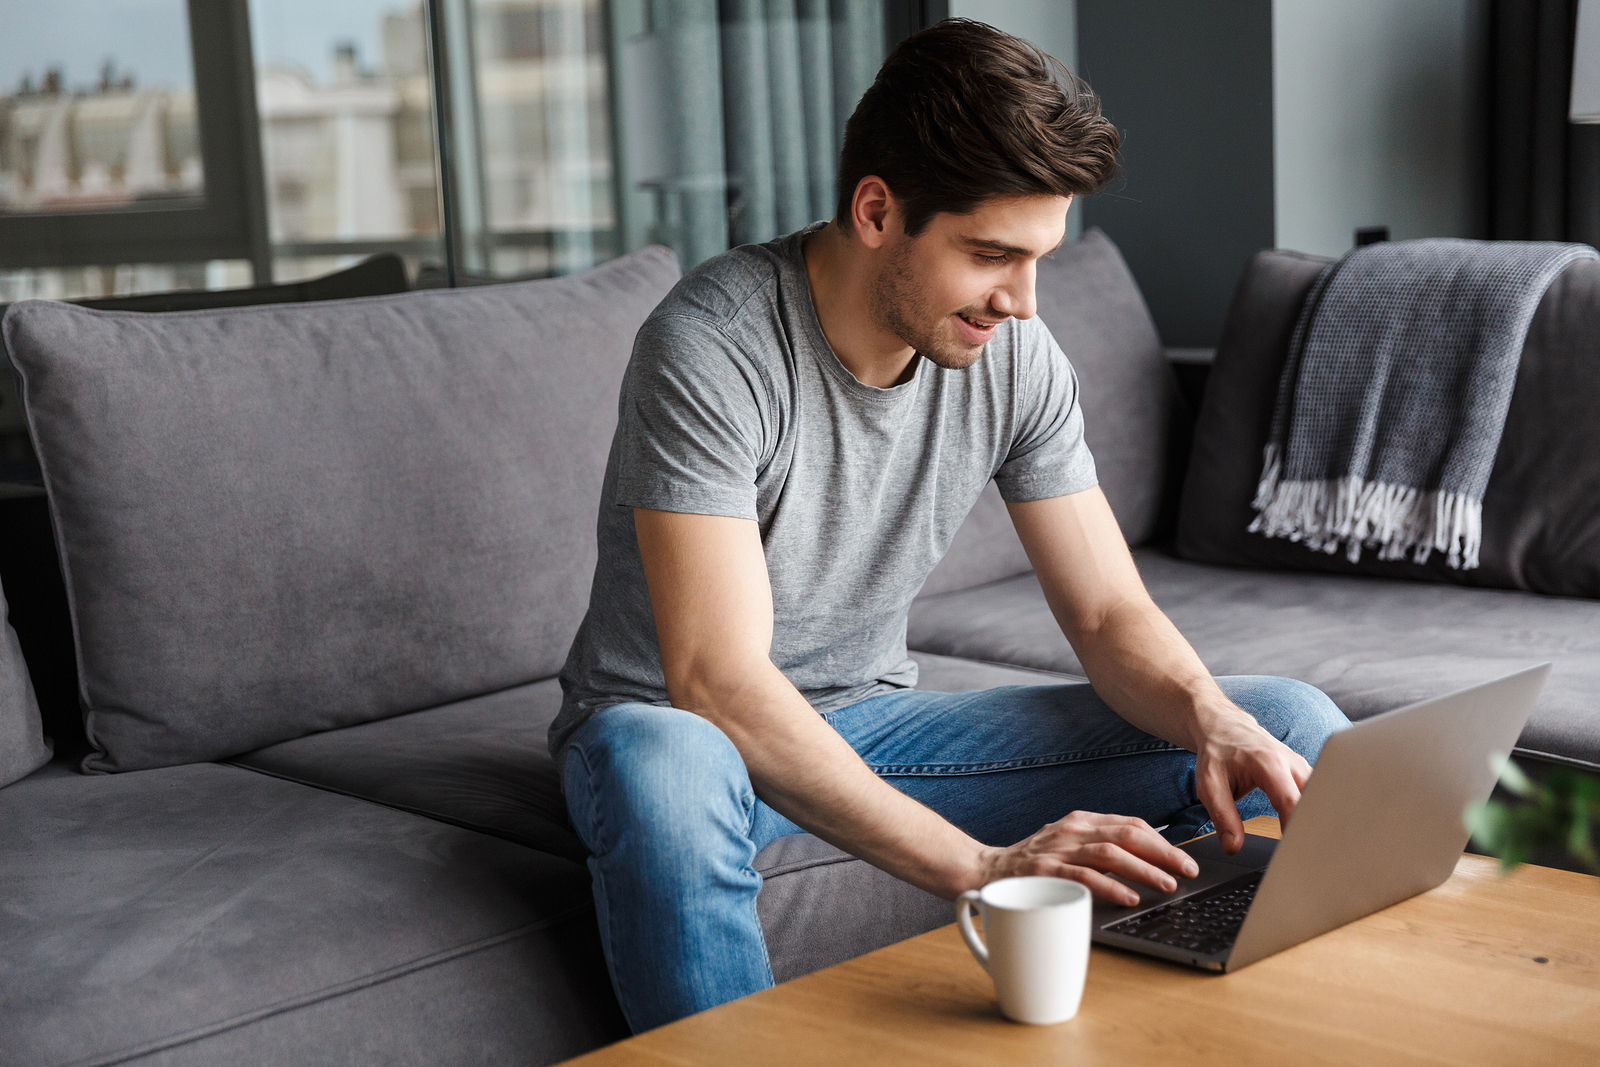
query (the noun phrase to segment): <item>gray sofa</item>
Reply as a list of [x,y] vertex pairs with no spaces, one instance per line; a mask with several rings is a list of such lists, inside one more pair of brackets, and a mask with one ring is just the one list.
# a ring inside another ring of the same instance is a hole
[[[0,1060],[8,1064],[421,1064],[559,1061],[624,1034],[597,944],[582,848],[567,824],[544,733],[561,697],[554,676],[587,602],[598,494],[620,377],[636,327],[678,275],[670,254],[650,248],[575,278],[324,303],[144,317],[24,303],[5,317],[5,347],[25,382],[30,427],[49,497],[15,488],[0,499],[0,568],[17,637],[0,646],[0,782],[0,860]],[[1265,253],[1247,275],[1209,386],[1179,514],[1187,416],[1137,288],[1110,242],[1094,231],[1040,268],[1040,310],[1078,368],[1101,480],[1153,592],[1219,673],[1284,673],[1320,684],[1357,717],[1540,657],[1558,666],[1523,743],[1553,761],[1599,764],[1600,602],[1462,585],[1458,575],[1327,573],[1327,561],[1252,559],[1234,511],[1266,430],[1259,410],[1313,260]],[[1050,681],[1081,669],[1053,624],[992,486],[919,598],[907,629],[925,687],[948,690]],[[758,905],[777,977],[790,978],[949,921],[950,907],[804,835],[777,840],[756,858],[765,880]],[[1594,312],[1600,278],[1568,273],[1571,300],[1535,321],[1536,332]],[[1600,513],[1562,522],[1592,580]],[[1540,591],[1549,568],[1522,560],[1521,587]],[[1593,415],[1582,481],[1597,500]],[[1515,540],[1522,556],[1543,554],[1536,532]],[[1573,373],[1595,394],[1594,366]]]

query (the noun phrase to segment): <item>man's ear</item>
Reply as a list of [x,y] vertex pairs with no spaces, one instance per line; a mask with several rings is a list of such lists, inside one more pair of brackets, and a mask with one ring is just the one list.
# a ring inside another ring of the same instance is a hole
[[886,183],[878,176],[870,175],[861,179],[857,184],[851,204],[851,219],[856,235],[869,249],[881,249],[901,226],[900,209]]

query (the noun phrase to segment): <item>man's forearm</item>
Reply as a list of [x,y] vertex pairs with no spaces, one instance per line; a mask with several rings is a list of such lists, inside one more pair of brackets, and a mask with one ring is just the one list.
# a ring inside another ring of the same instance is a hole
[[934,812],[880,780],[841,737],[816,712],[777,668],[768,662],[712,680],[690,681],[671,687],[674,705],[702,715],[726,733],[744,759],[757,795],[770,806],[811,833],[905,881],[948,899],[980,884],[982,845]]
[[904,880],[949,897],[977,884],[982,846],[942,818],[877,778],[770,660],[773,618],[764,551],[755,522],[745,519],[635,509],[635,525],[653,609],[666,689],[673,706],[702,715],[725,733],[742,756],[757,795],[777,811],[818,836]]
[[1103,493],[1096,487],[1070,496],[1007,505],[1055,618],[1077,654],[1098,694],[1120,715],[1143,730],[1196,752],[1210,730],[1212,718],[1244,714],[1226,699],[1191,646],[1148,596]]
[[1108,611],[1092,631],[1078,633],[1074,643],[1086,673],[1101,697],[1120,715],[1144,731],[1196,752],[1216,718],[1247,715],[1224,695],[1196,653],[1163,612],[1147,598],[1129,598]]

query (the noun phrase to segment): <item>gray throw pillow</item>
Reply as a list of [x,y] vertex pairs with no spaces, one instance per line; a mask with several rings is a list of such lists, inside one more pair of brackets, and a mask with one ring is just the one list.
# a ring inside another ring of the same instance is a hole
[[0,788],[25,777],[49,760],[52,751],[43,736],[41,717],[30,678],[17,637],[8,620],[8,611],[3,591],[0,591]]
[[[1038,263],[1037,284],[1038,313],[1078,373],[1087,440],[1094,457],[1100,484],[1129,544],[1143,544],[1156,533],[1166,479],[1169,437],[1177,406],[1177,385],[1141,292],[1114,243],[1096,227]],[[992,488],[982,497],[923,588],[926,595],[966,588],[1028,571],[1029,564],[998,495]]]
[[1206,387],[1183,494],[1176,548],[1183,557],[1207,563],[1393,577],[1600,598],[1600,362],[1594,358],[1594,337],[1600,329],[1600,261],[1579,262],[1561,274],[1546,293],[1530,325],[1505,426],[1483,502],[1483,538],[1479,569],[1453,570],[1439,552],[1425,564],[1379,560],[1369,552],[1353,565],[1341,554],[1315,552],[1299,544],[1247,532],[1277,390],[1293,329],[1313,280],[1330,260],[1291,252],[1261,252],[1245,272],[1233,302]]
[[548,677],[558,670],[586,606],[594,562],[594,524],[620,380],[638,326],[679,277],[670,251],[650,248],[570,278],[339,301],[153,315],[91,311],[39,300],[12,305],[3,322],[5,342],[24,382],[24,403],[52,506],[80,661],[91,770],[124,770],[215,759],[307,734],[422,709]]

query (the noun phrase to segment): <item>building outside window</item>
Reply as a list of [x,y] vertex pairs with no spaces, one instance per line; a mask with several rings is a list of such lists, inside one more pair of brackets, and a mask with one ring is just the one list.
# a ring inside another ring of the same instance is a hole
[[[204,201],[205,187],[187,9],[183,0],[95,3],[90,0],[60,0],[49,5],[0,0],[0,120],[0,216],[144,210]],[[238,263],[209,269],[204,263],[144,263],[31,270],[0,270],[0,304],[28,297],[65,298],[222,283],[249,284],[248,270]]]
[[250,6],[256,94],[274,281],[293,281],[329,273],[376,251],[399,251],[412,269],[441,257],[431,86],[421,6],[382,0],[330,0],[320,3],[255,1]]

